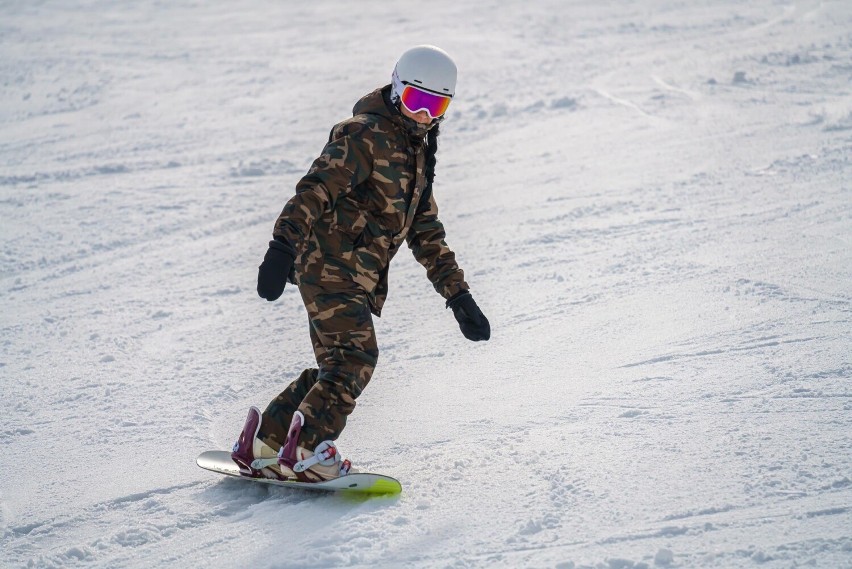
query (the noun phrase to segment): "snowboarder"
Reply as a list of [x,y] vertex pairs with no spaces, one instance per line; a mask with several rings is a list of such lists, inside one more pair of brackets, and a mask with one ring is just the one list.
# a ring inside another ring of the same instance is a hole
[[[426,267],[428,277],[453,313],[465,338],[475,341],[490,339],[490,324],[473,299],[452,251],[447,246],[433,191],[439,125],[453,97],[457,74],[456,64],[442,49],[424,45],[405,51],[392,72],[392,83],[363,96],[354,106],[353,117],[334,126],[325,148],[296,187],[296,194],[286,204],[276,222],[268,250],[259,269],[257,293],[270,302],[280,297],[287,281],[297,285],[309,316],[310,332],[318,367],[307,369],[261,412],[253,406],[231,455],[244,475],[321,481],[348,474],[351,463],[341,460],[335,444],[357,399],[371,378],[379,353],[371,315],[379,316],[387,294],[387,265],[405,240],[417,260]],[[278,458],[276,465],[253,469],[252,460]]]

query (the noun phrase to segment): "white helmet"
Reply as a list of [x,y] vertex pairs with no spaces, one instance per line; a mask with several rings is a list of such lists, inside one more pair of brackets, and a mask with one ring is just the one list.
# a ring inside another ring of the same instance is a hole
[[457,75],[457,68],[451,57],[444,51],[434,46],[428,45],[419,45],[404,52],[396,64],[392,77],[392,88],[391,97],[396,102],[400,97],[405,84],[409,84],[440,95],[452,97],[455,91]]

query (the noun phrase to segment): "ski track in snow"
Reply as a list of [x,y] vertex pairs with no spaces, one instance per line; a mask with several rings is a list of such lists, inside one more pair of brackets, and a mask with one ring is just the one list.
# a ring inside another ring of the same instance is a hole
[[[684,3],[662,0],[643,2],[431,3],[428,11],[366,3],[112,3],[88,2],[7,3],[0,8],[0,387],[0,566],[7,567],[521,567],[631,569],[658,567],[852,567],[852,93],[852,3],[837,1]],[[197,453],[233,444],[249,404],[263,405],[311,361],[302,306],[292,287],[274,305],[256,299],[254,278],[276,215],[323,144],[327,131],[362,94],[385,82],[397,55],[416,42],[441,45],[457,58],[461,71],[458,93],[443,129],[436,190],[449,240],[494,331],[488,344],[466,343],[416,262],[401,252],[391,270],[389,303],[378,326],[380,365],[339,443],[359,468],[393,474],[404,483],[400,498],[353,499],[298,492],[217,477],[194,466]]]

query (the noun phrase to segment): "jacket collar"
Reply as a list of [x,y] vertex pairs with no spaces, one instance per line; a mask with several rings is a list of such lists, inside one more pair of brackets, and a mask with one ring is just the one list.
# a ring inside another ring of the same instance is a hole
[[391,86],[387,85],[367,94],[358,101],[353,108],[353,116],[361,114],[371,114],[381,116],[389,120],[407,135],[411,142],[417,145],[423,145],[428,133],[437,123],[423,125],[403,115],[396,104],[392,102],[390,96]]

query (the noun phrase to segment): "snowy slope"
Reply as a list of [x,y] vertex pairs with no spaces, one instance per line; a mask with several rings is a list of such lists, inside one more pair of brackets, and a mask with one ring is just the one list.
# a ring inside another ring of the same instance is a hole
[[[72,0],[0,3],[0,567],[551,567],[852,567],[852,4],[845,0],[679,2],[675,0],[403,3],[392,9],[384,2],[120,2]],[[386,82],[396,57],[411,44],[439,44],[456,57],[461,71],[458,95],[444,124],[436,190],[448,236],[494,332],[488,344],[467,343],[412,256],[403,251],[392,264],[390,299],[378,324],[380,365],[339,443],[358,467],[397,476],[405,487],[399,499],[346,500],[221,479],[193,464],[200,451],[230,448],[250,404],[264,405],[312,360],[303,308],[293,287],[275,304],[257,298],[254,279],[276,216],[336,122],[362,94]]]

